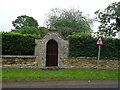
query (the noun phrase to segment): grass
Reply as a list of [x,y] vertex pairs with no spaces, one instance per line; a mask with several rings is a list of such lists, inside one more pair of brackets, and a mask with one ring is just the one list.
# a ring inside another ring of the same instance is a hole
[[37,79],[52,78],[60,78],[75,79],[118,79],[118,70],[103,70],[87,69],[79,69],[81,68],[77,69],[79,68],[75,69],[76,68],[69,69],[53,70],[49,70],[33,69],[28,68],[30,69],[25,68],[27,69],[23,68],[3,68],[2,71],[2,78],[3,80],[8,79]]

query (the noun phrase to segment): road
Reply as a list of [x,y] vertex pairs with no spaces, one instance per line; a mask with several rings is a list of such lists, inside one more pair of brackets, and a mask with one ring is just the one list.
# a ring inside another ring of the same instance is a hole
[[3,88],[118,88],[118,80],[87,80],[71,79],[43,79],[39,80],[4,80],[2,83]]

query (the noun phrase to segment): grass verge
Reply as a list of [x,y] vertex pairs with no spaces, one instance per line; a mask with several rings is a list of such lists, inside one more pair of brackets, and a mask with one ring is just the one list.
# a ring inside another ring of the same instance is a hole
[[87,69],[73,68],[69,69],[53,70],[44,70],[38,69],[18,68],[3,68],[2,71],[2,78],[3,80],[10,79],[37,79],[52,78],[59,78],[74,79],[116,79],[120,78],[119,76],[118,78],[118,70],[99,70],[91,69]]

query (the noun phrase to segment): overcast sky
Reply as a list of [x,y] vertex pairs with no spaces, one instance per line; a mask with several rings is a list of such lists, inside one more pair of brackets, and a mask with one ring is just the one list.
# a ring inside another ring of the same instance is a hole
[[[15,28],[12,25],[12,21],[14,21],[18,16],[25,15],[30,16],[36,19],[37,21],[38,19],[39,26],[45,26],[45,24],[44,23],[46,18],[45,13],[46,15],[49,11],[50,13],[50,9],[58,7],[56,8],[63,8],[67,9],[67,8],[69,9],[71,7],[77,8],[85,14],[89,14],[90,18],[93,18],[95,16],[94,13],[96,10],[100,9],[104,9],[110,4],[114,2],[118,2],[120,0],[0,0],[0,30],[3,31],[12,31],[10,30]],[[94,24],[94,31],[97,31],[97,25],[99,24]]]

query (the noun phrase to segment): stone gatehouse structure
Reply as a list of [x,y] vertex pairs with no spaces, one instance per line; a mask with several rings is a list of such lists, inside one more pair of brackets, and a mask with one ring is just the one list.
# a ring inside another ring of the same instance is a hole
[[61,34],[59,33],[55,30],[49,30],[43,38],[36,38],[35,41],[36,44],[35,49],[36,62],[38,62],[38,66],[39,68],[52,67],[64,67],[62,63],[62,61],[64,58],[68,58],[69,50],[69,42],[68,40],[64,40]]

